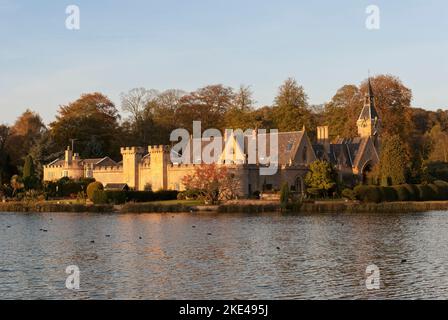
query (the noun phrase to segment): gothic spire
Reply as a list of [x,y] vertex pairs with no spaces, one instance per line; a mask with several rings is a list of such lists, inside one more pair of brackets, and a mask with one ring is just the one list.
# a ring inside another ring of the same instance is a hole
[[371,84],[371,80],[369,76],[368,81],[368,93],[366,93],[365,98],[364,105],[360,115],[359,120],[378,120],[379,117],[377,112],[375,108],[375,102],[373,89]]

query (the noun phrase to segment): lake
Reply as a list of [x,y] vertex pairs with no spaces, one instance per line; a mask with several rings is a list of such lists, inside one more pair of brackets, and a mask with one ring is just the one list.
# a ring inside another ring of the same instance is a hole
[[[298,215],[266,214],[249,215],[239,214],[78,214],[71,213],[45,214],[0,213],[0,299],[363,299],[396,298],[411,299],[448,298],[448,212],[430,212],[421,214]],[[366,290],[366,267],[373,264],[380,269],[380,290]],[[66,288],[66,268],[71,265],[79,266],[80,273],[80,290],[74,291]]]

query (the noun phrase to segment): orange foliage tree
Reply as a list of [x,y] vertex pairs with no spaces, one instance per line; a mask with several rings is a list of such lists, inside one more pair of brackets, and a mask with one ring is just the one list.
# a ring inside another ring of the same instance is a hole
[[226,167],[215,164],[203,164],[196,167],[193,174],[185,176],[182,181],[187,190],[196,192],[202,200],[203,200],[208,204],[215,204],[222,200],[229,200],[236,197],[235,191],[239,188],[239,181],[234,174],[230,173]]

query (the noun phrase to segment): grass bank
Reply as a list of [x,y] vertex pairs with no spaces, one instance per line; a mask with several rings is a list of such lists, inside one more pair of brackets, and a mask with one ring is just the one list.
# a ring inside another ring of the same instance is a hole
[[[159,201],[161,202],[139,203],[128,203],[122,206],[115,207],[111,205],[89,205],[78,203],[66,203],[44,202],[29,203],[23,202],[14,202],[0,203],[0,212],[79,212],[102,213],[120,212],[121,213],[172,213],[205,211],[206,206],[201,206],[199,202],[195,201]],[[372,203],[347,202],[339,201],[323,201],[325,202],[307,203],[303,203],[300,207],[293,211],[287,211],[293,213],[306,213],[310,214],[317,213],[382,213],[386,214],[391,213],[406,213],[436,211],[448,211],[448,201],[412,202],[388,202],[376,204]],[[255,202],[250,203],[244,202],[240,204],[236,203],[223,204],[219,206],[210,207],[212,212],[229,213],[257,213],[278,212],[282,210],[279,204],[271,203]]]
[[9,202],[5,203],[0,203],[0,212],[22,212],[26,213],[45,212],[59,212],[80,213],[84,212],[93,213],[109,213],[114,211],[114,207],[111,205],[89,205],[77,203],[67,203],[45,202]]

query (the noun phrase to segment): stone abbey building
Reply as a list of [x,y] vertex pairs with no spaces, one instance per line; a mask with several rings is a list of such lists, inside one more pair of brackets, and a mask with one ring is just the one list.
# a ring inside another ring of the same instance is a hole
[[[347,183],[356,183],[362,180],[367,172],[379,161],[379,142],[380,120],[375,108],[373,91],[369,80],[369,91],[366,95],[362,111],[357,122],[358,130],[358,137],[351,139],[338,138],[333,144],[329,139],[329,127],[321,127],[317,129],[317,143],[312,143],[305,129],[301,131],[278,133],[278,170],[276,174],[271,176],[260,175],[261,164],[247,164],[247,149],[239,148],[235,141],[231,139],[224,142],[224,146],[229,143],[236,145],[235,160],[221,164],[228,167],[230,172],[238,177],[240,182],[238,193],[242,196],[248,196],[257,191],[279,190],[282,184],[286,182],[290,185],[292,191],[300,192],[304,190],[304,178],[308,171],[309,165],[318,159],[329,161],[335,166],[341,179]],[[146,150],[140,147],[121,147],[122,161],[117,163],[108,157],[97,159],[82,159],[68,147],[64,159],[57,159],[44,167],[44,181],[54,181],[66,176],[75,179],[82,178],[94,178],[105,185],[125,185],[134,190],[158,189],[183,190],[182,180],[184,176],[191,174],[195,171],[195,165],[176,164],[171,162],[171,146],[151,146]],[[253,138],[258,140],[259,134],[254,131]]]

